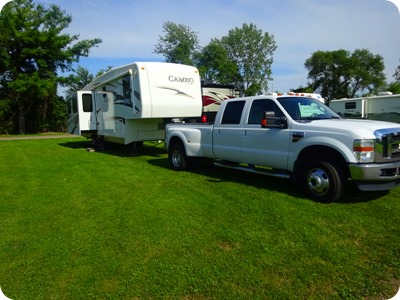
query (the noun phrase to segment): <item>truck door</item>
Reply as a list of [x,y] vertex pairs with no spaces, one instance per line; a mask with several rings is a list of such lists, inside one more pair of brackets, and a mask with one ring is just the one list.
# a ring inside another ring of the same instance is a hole
[[243,109],[245,105],[245,101],[233,101],[226,104],[221,120],[216,120],[215,126],[213,132],[213,149],[215,157],[218,158],[234,162],[242,162],[242,157],[241,152],[243,131],[241,129],[241,122]]
[[90,91],[78,91],[77,94],[78,101],[79,124],[79,128],[81,133],[87,131],[95,131],[97,126],[96,125],[96,112],[95,105],[94,92]]
[[283,113],[273,100],[266,99],[258,99],[253,101],[250,109],[242,139],[242,156],[245,163],[276,168],[287,168],[287,161],[290,144],[290,129],[272,128],[262,128],[260,124],[264,111],[275,111],[275,116],[280,117],[285,115]]

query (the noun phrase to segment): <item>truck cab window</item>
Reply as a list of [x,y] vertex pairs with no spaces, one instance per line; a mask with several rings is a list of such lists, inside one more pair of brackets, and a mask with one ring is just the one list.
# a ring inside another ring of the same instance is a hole
[[227,104],[224,111],[221,124],[240,124],[240,122],[243,110],[245,103],[245,101],[234,101]]
[[253,101],[250,111],[248,120],[248,124],[257,124],[259,125],[263,116],[263,112],[268,111],[274,111],[276,117],[280,117],[284,115],[283,114],[279,108],[273,101],[266,99],[259,99],[261,100],[257,100]]

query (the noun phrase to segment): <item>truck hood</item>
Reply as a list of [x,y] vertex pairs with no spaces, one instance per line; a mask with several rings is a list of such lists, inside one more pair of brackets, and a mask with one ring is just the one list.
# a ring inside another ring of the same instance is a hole
[[301,123],[314,131],[323,132],[341,132],[344,134],[348,134],[353,137],[357,136],[357,138],[371,139],[376,137],[375,132],[378,130],[388,132],[395,132],[400,133],[400,124],[388,122],[380,121],[369,120],[347,119],[329,119],[325,120],[314,120],[308,123]]

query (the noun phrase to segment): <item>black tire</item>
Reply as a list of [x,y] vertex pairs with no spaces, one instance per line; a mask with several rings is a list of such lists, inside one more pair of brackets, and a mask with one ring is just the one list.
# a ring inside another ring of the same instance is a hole
[[308,197],[314,200],[325,203],[336,202],[342,198],[345,188],[345,181],[342,175],[341,169],[333,163],[325,160],[315,159],[302,165],[300,181],[302,188]]
[[168,154],[168,158],[171,166],[173,170],[181,171],[188,170],[190,166],[190,160],[187,156],[184,147],[181,143],[173,143],[169,148]]

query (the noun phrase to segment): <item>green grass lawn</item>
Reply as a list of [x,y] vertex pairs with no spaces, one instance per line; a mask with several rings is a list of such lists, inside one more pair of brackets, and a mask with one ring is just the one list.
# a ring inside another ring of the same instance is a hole
[[115,145],[103,152],[87,152],[88,143],[85,139],[72,137],[59,139],[0,141],[0,286],[5,295],[12,299],[319,299],[387,299],[394,296],[400,283],[400,187],[387,194],[361,193],[351,187],[343,202],[328,204],[317,203],[305,198],[289,181],[215,167],[208,161],[192,172],[175,172],[170,169],[163,146],[154,147],[150,143],[140,150],[140,155],[132,156],[129,148]]

